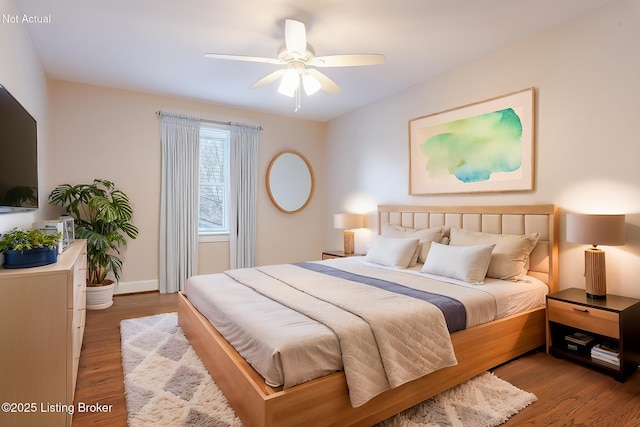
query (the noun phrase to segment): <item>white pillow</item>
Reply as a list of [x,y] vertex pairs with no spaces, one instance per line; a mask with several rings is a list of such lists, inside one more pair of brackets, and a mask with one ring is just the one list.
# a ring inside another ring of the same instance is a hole
[[433,242],[427,258],[421,271],[427,273],[433,274],[456,279],[475,284],[482,284],[484,280],[491,258],[491,254],[496,244],[473,246],[453,246],[445,245]]
[[407,238],[419,238],[420,240],[413,257],[409,265],[410,267],[415,266],[417,262],[424,263],[425,260],[429,251],[431,242],[441,242],[444,234],[444,227],[440,226],[427,229],[416,229],[399,226],[388,223],[383,223],[381,229],[381,235],[386,237]]
[[411,262],[419,242],[419,238],[394,238],[382,236],[377,236],[371,248],[367,254],[364,260],[374,263],[401,268],[407,268]]
[[486,233],[463,230],[452,227],[451,234],[450,245],[455,246],[465,246],[495,244],[491,259],[487,273],[487,277],[509,280],[518,280],[527,274],[527,267],[529,255],[536,245],[539,238],[539,233],[534,233],[523,235],[506,235]]

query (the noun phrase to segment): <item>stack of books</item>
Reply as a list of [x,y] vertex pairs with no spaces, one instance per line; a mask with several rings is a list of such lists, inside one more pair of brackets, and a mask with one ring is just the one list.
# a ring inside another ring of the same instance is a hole
[[590,346],[594,340],[594,337],[582,332],[576,332],[565,336],[566,346],[568,350],[572,351],[588,356]]
[[614,367],[620,367],[620,352],[618,348],[612,345],[605,343],[600,343],[593,346],[591,350],[591,357],[593,362],[600,363],[606,365],[610,365]]

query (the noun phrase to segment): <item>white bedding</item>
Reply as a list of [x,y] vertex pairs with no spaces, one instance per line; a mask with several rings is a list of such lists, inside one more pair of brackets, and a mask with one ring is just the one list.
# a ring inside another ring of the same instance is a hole
[[[359,324],[353,318],[371,316],[374,320],[382,316],[367,309],[376,305],[373,299],[359,307],[355,304],[356,314],[341,313],[334,302],[324,301],[344,291],[344,279],[329,279],[320,273],[311,274],[312,279],[305,279],[307,291],[318,291],[315,297],[306,294],[293,299],[300,299],[304,307],[319,305],[327,307],[311,317],[290,309],[238,282],[255,280],[243,278],[243,274],[264,280],[268,288],[278,288],[278,282],[290,280],[279,275],[290,276],[302,268],[285,265],[264,267],[260,270],[241,270],[212,275],[194,276],[187,281],[185,292],[190,301],[264,378],[268,385],[290,387],[351,366],[350,358],[345,365],[341,351],[341,331],[344,324]],[[470,327],[542,305],[548,288],[544,283],[532,278],[517,282],[488,279],[481,286],[425,274],[416,269],[401,270],[370,264],[358,257],[324,260],[319,263],[356,274],[391,281],[412,288],[449,296],[463,303],[466,313],[466,326]],[[351,392],[353,406],[358,406],[385,388],[392,387],[437,368],[455,363],[444,351],[434,365],[410,374],[387,371],[387,385],[374,379],[361,394]],[[403,301],[390,310],[391,318],[398,318],[412,307],[420,307],[431,304],[413,298],[394,295],[391,299]],[[355,378],[376,377],[370,372],[357,372]],[[421,326],[432,321],[418,320],[402,320]],[[355,355],[356,359],[375,352],[369,349]],[[419,353],[429,352],[429,345],[422,342]],[[360,296],[345,299],[364,301],[364,294],[355,294]],[[401,344],[394,343],[392,361]],[[391,293],[376,289],[373,294]],[[382,364],[388,363],[382,350]],[[356,290],[367,285],[355,284]],[[398,365],[407,364],[400,358]],[[361,324],[356,329],[365,329]],[[360,331],[353,336],[361,336]]]

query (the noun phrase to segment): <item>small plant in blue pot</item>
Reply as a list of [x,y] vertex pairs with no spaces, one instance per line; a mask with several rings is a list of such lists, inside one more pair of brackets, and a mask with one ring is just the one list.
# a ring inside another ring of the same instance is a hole
[[35,267],[55,263],[57,260],[57,247],[61,237],[60,235],[51,233],[38,229],[25,230],[20,228],[16,228],[0,236],[0,253],[4,253],[4,268],[20,268]]

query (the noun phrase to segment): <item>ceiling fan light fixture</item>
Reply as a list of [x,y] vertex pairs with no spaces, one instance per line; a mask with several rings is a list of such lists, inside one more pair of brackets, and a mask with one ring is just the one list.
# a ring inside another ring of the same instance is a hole
[[283,75],[279,86],[278,91],[281,94],[289,97],[293,97],[300,84],[300,79],[299,74],[294,68],[289,68]]
[[280,79],[278,93],[290,97],[297,96],[299,109],[299,99],[303,88],[307,96],[311,96],[321,89],[330,94],[336,94],[341,91],[340,87],[326,75],[312,67],[346,67],[384,64],[384,56],[380,54],[342,54],[316,57],[314,48],[307,41],[305,23],[288,18],[285,22],[285,39],[278,51],[277,58],[270,58],[231,54],[211,53],[204,54],[208,58],[267,63],[286,66],[265,76],[253,84],[250,88],[257,88],[276,81]]
[[305,72],[302,76],[302,82],[305,93],[309,96],[314,94],[321,89],[321,85],[317,78]]

